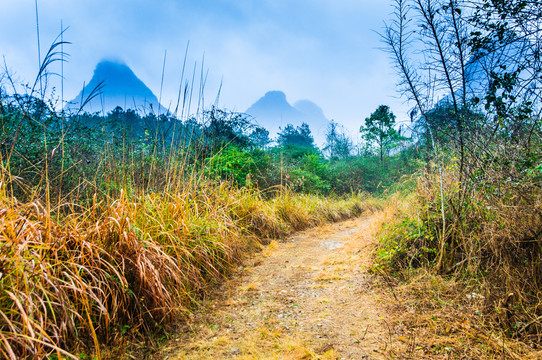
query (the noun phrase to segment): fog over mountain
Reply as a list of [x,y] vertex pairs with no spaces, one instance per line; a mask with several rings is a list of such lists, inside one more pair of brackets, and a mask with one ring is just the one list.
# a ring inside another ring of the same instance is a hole
[[164,113],[167,109],[160,105],[156,96],[134,73],[127,65],[119,61],[103,60],[96,67],[92,78],[75,99],[69,102],[67,106],[69,110],[78,110],[82,103],[101,82],[104,82],[98,95],[85,105],[84,110],[91,113],[104,111],[106,113],[119,106],[125,109],[133,109],[143,114],[151,112],[158,113]]
[[302,100],[298,101],[292,106],[288,101],[284,92],[280,91],[269,91],[246,110],[247,114],[253,117],[257,124],[266,128],[270,133],[270,137],[275,138],[279,130],[289,124],[296,126],[300,125],[304,122],[308,124],[316,142],[320,145],[324,142],[326,129],[329,121],[324,114],[322,109],[314,103],[308,100]]
[[[135,74],[127,65],[119,61],[103,60],[96,66],[92,78],[76,98],[68,102],[67,109],[74,111],[78,110],[82,103],[102,81],[103,84],[98,94],[84,106],[83,110],[91,113],[100,112],[106,113],[119,106],[125,109],[134,109],[143,115],[150,112],[157,113],[164,113],[168,110],[162,105],[160,105],[157,97]],[[284,92],[280,91],[269,91],[245,111],[252,117],[254,122],[268,130],[271,138],[276,138],[278,132],[288,124],[299,126],[303,123],[307,123],[317,144],[322,145],[325,140],[325,134],[329,120],[318,105],[308,100],[300,100],[291,105],[288,101]]]

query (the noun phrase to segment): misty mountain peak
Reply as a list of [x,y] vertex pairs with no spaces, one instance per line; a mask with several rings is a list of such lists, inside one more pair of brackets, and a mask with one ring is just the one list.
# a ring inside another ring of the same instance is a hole
[[287,102],[286,98],[286,94],[282,91],[275,90],[273,91],[269,91],[264,95],[263,99],[269,100],[272,101],[276,101]]
[[294,116],[297,117],[301,115],[288,101],[284,92],[275,90],[268,92],[251,106],[247,111],[247,113],[255,117],[266,117],[268,116],[281,118],[282,117],[290,117]]
[[116,60],[101,60],[97,65],[94,71],[94,76],[100,78],[106,79],[109,81],[115,81],[126,79],[132,79],[137,77],[133,72],[124,62]]
[[285,93],[281,91],[276,90],[269,91],[246,110],[246,113],[252,116],[259,125],[263,126],[269,130],[272,137],[282,128],[288,124],[298,126],[305,122],[309,125],[317,143],[322,143],[325,130],[329,121],[325,116],[321,108],[314,103],[308,100],[301,100],[297,102],[292,106],[288,101]]
[[117,106],[120,106],[125,109],[131,108],[143,113],[150,112],[164,112],[165,109],[158,104],[158,99],[154,94],[136,75],[127,64],[118,60],[102,60],[97,65],[94,71],[92,78],[75,99],[68,103],[69,109],[76,109],[87,96],[98,86],[102,83],[101,92],[85,106],[84,110],[91,112],[109,112]]

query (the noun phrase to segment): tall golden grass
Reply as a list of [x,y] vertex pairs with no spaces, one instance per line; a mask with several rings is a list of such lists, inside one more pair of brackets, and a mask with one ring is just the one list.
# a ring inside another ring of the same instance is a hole
[[334,200],[285,192],[267,201],[255,190],[235,188],[226,183],[203,181],[196,186],[188,184],[174,192],[143,192],[137,195],[128,195],[124,192],[115,200],[110,202],[94,200],[87,208],[75,207],[61,215],[52,214],[40,201],[23,204],[8,196],[4,184],[0,193],[0,317],[0,356],[7,359],[42,358],[52,354],[60,358],[76,358],[73,353],[79,351],[93,353],[99,360],[101,346],[116,339],[127,332],[138,333],[158,328],[169,322],[182,319],[211,284],[219,283],[233,266],[257,247],[260,238],[284,236],[292,231],[322,222],[358,215],[363,209],[364,196],[356,195],[344,200]]

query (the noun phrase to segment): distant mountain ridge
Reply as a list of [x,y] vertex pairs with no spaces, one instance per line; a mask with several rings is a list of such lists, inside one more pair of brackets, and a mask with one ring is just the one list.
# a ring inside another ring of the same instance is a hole
[[304,122],[308,124],[315,139],[318,144],[322,144],[325,138],[325,132],[329,123],[329,119],[324,114],[322,109],[314,103],[308,100],[301,100],[292,105],[288,102],[285,92],[274,90],[267,93],[246,110],[246,113],[254,118],[257,124],[266,128],[270,133],[270,137],[276,137],[277,133],[288,124],[299,126]]
[[143,114],[151,112],[156,113],[163,113],[167,110],[159,103],[157,98],[151,90],[143,83],[127,65],[118,61],[104,60],[97,64],[92,78],[75,99],[69,102],[67,106],[69,110],[78,110],[82,103],[102,81],[103,85],[99,94],[86,104],[83,110],[91,113],[104,111],[106,113],[119,106],[125,109],[133,109]]
[[[83,110],[90,113],[100,112],[107,113],[119,106],[126,110],[133,109],[141,114],[154,113],[165,113],[169,111],[160,104],[156,96],[135,74],[125,63],[119,61],[103,60],[96,67],[91,79],[74,99],[70,101],[66,107],[67,111],[76,111],[97,86],[103,84],[98,94],[84,106]],[[247,114],[253,117],[255,122],[269,131],[272,138],[276,137],[279,130],[289,124],[299,126],[303,123],[307,123],[317,144],[322,145],[325,139],[325,134],[329,121],[319,106],[308,100],[301,100],[291,105],[288,101],[284,92],[275,90],[267,93],[246,110]]]

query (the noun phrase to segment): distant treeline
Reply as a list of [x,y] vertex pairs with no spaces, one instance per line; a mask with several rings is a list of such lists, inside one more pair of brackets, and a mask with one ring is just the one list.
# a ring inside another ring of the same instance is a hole
[[[145,189],[161,190],[168,183],[167,178],[175,173],[190,176],[196,173],[209,178],[270,191],[282,186],[297,192],[327,194],[342,194],[361,191],[380,192],[396,182],[402,175],[415,170],[415,163],[409,160],[416,157],[414,148],[409,148],[405,137],[396,137],[383,143],[382,137],[364,137],[363,146],[355,147],[340,125],[330,122],[323,149],[317,147],[307,124],[296,127],[288,123],[272,141],[267,130],[252,123],[249,115],[212,108],[199,115],[180,120],[169,115],[142,114],[130,109],[116,108],[104,116],[97,113],[68,114],[52,111],[52,106],[34,97],[4,96],[0,103],[0,121],[2,128],[1,156],[10,172],[10,191],[21,200],[29,194],[44,193],[47,189],[58,198],[87,199],[97,192],[106,196],[115,196],[122,190],[135,191]],[[388,123],[388,131],[394,131],[394,116]],[[365,135],[371,133],[364,127]]]

